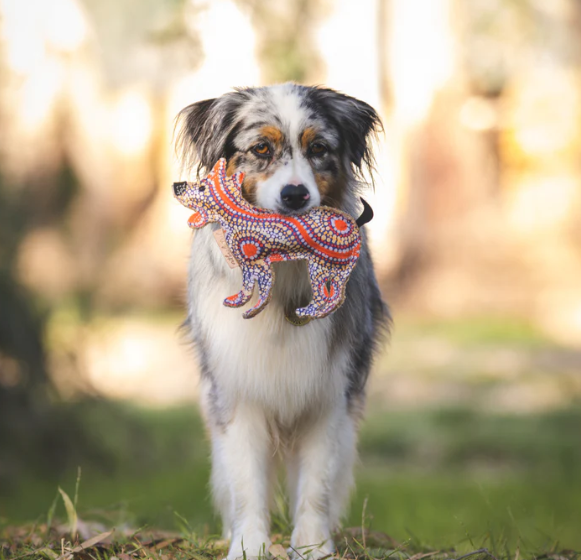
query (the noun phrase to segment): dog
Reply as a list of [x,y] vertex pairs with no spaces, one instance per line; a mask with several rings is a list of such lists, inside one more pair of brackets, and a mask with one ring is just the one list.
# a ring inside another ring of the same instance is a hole
[[[222,519],[224,538],[231,540],[227,560],[268,555],[270,543],[270,507],[278,462],[284,464],[293,524],[291,547],[293,557],[321,558],[335,552],[332,533],[337,528],[352,488],[358,426],[364,408],[366,383],[374,355],[390,322],[389,312],[381,298],[363,227],[359,260],[348,283],[344,305],[329,317],[308,322],[295,316],[294,310],[312,300],[306,261],[272,263],[277,277],[270,304],[250,322],[222,305],[223,294],[238,291],[241,271],[228,267],[209,226],[197,232],[192,243],[189,271],[187,330],[196,347],[201,374],[200,385],[201,408],[211,440],[213,497]],[[179,135],[176,142],[186,169],[208,172],[221,158],[225,158],[227,175],[243,172],[242,194],[251,205],[290,216],[298,215],[322,204],[356,216],[362,173],[373,168],[371,142],[382,126],[377,112],[366,103],[330,89],[289,83],[265,87],[240,89],[187,106],[178,116]]]
[[226,160],[222,157],[207,178],[197,183],[177,182],[173,184],[174,194],[178,202],[195,211],[188,221],[189,226],[196,229],[217,221],[223,229],[228,258],[233,255],[235,263],[242,268],[242,290],[224,300],[224,305],[231,307],[240,307],[247,303],[253,295],[254,288],[257,284],[259,297],[257,304],[243,314],[244,318],[252,318],[262,311],[270,300],[274,276],[271,265],[275,262],[299,260],[307,260],[313,300],[307,307],[295,310],[298,317],[324,318],[343,303],[346,284],[359,256],[361,243],[359,228],[373,218],[373,211],[363,198],[364,211],[356,221],[346,213],[326,207],[320,207],[298,216],[286,216],[252,206],[242,197],[241,186],[244,176],[239,171],[230,177],[226,177]]

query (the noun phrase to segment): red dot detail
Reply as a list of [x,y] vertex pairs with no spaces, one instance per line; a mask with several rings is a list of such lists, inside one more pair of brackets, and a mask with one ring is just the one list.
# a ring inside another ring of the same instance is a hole
[[323,287],[323,292],[326,298],[331,298],[333,297],[335,293],[335,289],[333,285],[331,285],[330,290],[328,288],[326,282]]
[[188,223],[191,224],[195,225],[199,225],[204,222],[202,215],[198,212],[193,213],[188,220]]
[[335,219],[334,225],[337,230],[341,232],[345,231],[348,227],[347,223],[343,220],[341,219],[337,219],[336,221]]
[[258,250],[256,246],[250,243],[247,243],[242,246],[242,250],[246,257],[252,258],[252,257],[256,256]]

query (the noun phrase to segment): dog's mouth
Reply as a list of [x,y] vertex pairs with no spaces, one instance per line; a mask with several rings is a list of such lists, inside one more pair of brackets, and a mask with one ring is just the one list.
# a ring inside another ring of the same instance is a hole
[[287,216],[297,216],[305,214],[309,212],[315,206],[308,203],[305,207],[298,209],[291,209],[282,205],[276,205],[273,211],[279,214]]

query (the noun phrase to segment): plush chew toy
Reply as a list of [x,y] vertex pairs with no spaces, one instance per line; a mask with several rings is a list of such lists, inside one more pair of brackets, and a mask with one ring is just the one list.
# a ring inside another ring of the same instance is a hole
[[363,199],[364,211],[356,221],[346,213],[323,206],[315,208],[302,215],[286,216],[253,206],[242,197],[241,188],[243,174],[239,173],[226,177],[226,161],[221,158],[207,178],[198,183],[178,182],[173,185],[175,196],[181,204],[195,211],[187,223],[193,228],[201,228],[211,222],[218,222],[224,231],[226,242],[235,260],[242,270],[242,291],[225,299],[224,305],[231,307],[240,307],[249,301],[257,283],[259,298],[257,304],[243,314],[244,318],[250,318],[262,311],[269,301],[274,280],[274,272],[270,265],[275,262],[307,259],[313,299],[307,306],[296,310],[298,318],[323,318],[339,307],[344,301],[346,284],[359,256],[361,244],[359,227],[372,219],[374,213]]

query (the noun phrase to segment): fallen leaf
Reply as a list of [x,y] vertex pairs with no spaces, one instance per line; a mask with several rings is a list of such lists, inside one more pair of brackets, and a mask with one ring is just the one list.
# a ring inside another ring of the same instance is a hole
[[68,552],[58,557],[58,560],[63,560],[70,557],[74,554],[81,552],[84,550],[88,549],[105,540],[112,535],[115,530],[114,528],[113,530],[97,535],[85,541]]
[[289,558],[285,548],[280,544],[274,544],[269,547],[268,551],[274,558],[278,558],[280,560],[289,560]]
[[229,541],[225,539],[219,539],[208,543],[214,548],[219,548],[228,547],[229,543]]
[[167,547],[172,544],[176,544],[182,541],[184,539],[177,537],[179,538],[169,538],[162,541],[155,545],[154,548],[155,550],[159,550]]

